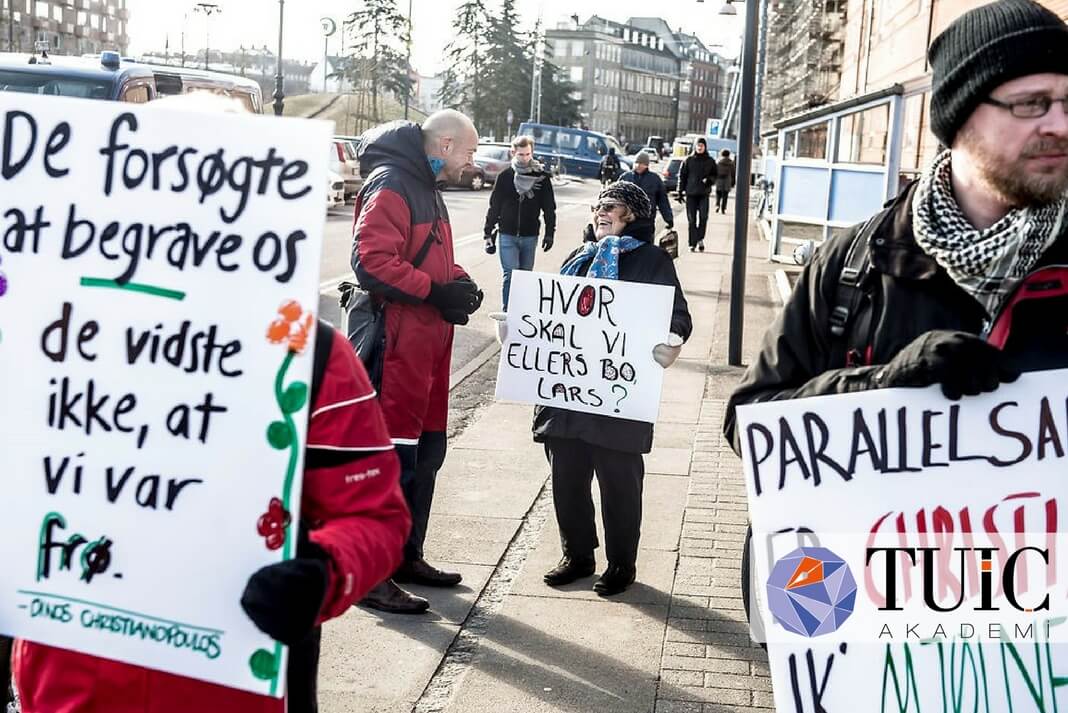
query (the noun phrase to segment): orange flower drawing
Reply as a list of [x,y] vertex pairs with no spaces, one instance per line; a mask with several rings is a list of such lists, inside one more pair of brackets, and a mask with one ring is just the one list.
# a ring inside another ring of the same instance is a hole
[[281,316],[272,321],[268,327],[266,335],[268,340],[275,344],[286,343],[289,351],[299,354],[307,347],[309,336],[314,325],[314,315],[310,313],[304,315],[299,303],[292,300],[288,300],[279,307],[278,312]]

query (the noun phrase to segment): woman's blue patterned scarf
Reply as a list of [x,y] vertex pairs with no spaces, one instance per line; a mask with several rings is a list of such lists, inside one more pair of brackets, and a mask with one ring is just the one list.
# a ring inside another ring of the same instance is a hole
[[578,275],[582,267],[593,259],[586,276],[590,277],[615,280],[619,278],[619,256],[623,253],[629,252],[643,245],[643,241],[627,236],[607,236],[596,242],[587,242],[582,247],[561,269],[561,275]]

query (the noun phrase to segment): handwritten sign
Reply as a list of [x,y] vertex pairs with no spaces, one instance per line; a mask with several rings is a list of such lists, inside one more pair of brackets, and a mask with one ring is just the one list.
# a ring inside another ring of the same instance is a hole
[[664,370],[652,359],[653,346],[667,341],[674,295],[673,288],[666,286],[529,272],[516,270],[512,275],[508,317],[508,340],[502,347],[496,390],[496,399],[543,405],[634,420],[656,422]]
[[739,408],[740,437],[753,531],[751,554],[754,633],[767,642],[777,711],[1052,711],[1068,702],[1068,603],[1062,578],[1068,570],[1068,546],[1060,542],[1068,484],[1064,476],[1068,452],[1068,371],[1030,373],[990,394],[949,402],[938,389],[898,389],[776,402]]
[[0,223],[0,431],[3,435],[0,536],[0,632],[22,638],[269,695],[283,695],[285,650],[255,628],[238,603],[247,579],[257,568],[294,556],[325,199],[322,191],[329,128],[324,123],[247,116],[195,114],[152,107],[0,93],[0,186],[5,204]]

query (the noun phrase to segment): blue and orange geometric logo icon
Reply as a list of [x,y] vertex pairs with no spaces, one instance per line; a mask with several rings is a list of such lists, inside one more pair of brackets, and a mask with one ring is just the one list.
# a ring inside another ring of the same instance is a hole
[[767,584],[768,605],[775,621],[791,632],[811,638],[834,632],[843,624],[853,611],[857,589],[857,585],[846,562],[825,547],[801,547],[780,559],[773,568]]

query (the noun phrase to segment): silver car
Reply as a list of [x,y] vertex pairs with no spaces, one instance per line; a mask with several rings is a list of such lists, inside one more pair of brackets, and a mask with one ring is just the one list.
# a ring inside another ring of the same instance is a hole
[[510,145],[504,144],[483,144],[478,147],[474,159],[474,163],[483,169],[485,181],[489,183],[495,183],[497,176],[511,165],[511,154]]

